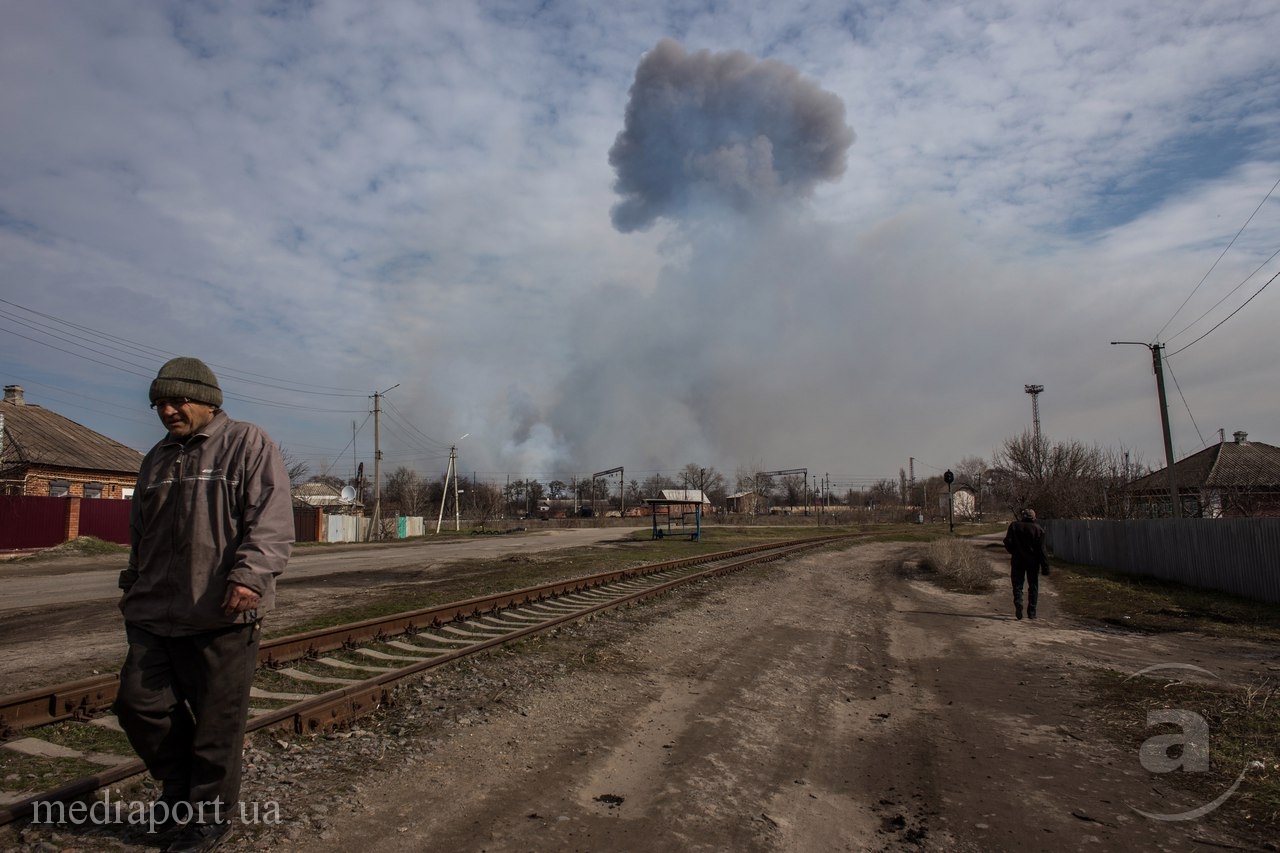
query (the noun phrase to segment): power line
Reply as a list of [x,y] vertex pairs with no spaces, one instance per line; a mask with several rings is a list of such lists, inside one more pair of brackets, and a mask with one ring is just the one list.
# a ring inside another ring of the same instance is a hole
[[357,429],[353,430],[353,435],[349,442],[334,456],[333,460],[320,476],[327,476],[340,459],[342,459],[347,449],[353,445],[359,432],[372,416],[372,413],[368,413],[365,420]]
[[1195,344],[1202,340],[1237,314],[1273,282],[1280,276],[1279,272],[1259,288],[1252,296],[1225,318],[1202,335],[1173,353],[1168,354],[1170,357],[1176,355],[1185,351]]
[[223,389],[224,398],[268,407],[324,413],[358,414],[365,411],[364,409],[346,409],[324,408],[299,404],[282,402],[235,393]]
[[1203,447],[1207,447],[1207,443],[1205,442],[1189,406],[1188,402],[1180,387],[1167,356],[1164,362],[1183,402],[1189,416]]
[[415,425],[410,418],[398,409],[391,401],[386,400],[386,410],[402,427],[418,437],[429,445],[442,450],[450,446],[447,442],[441,441],[428,435]]
[[1247,227],[1257,213],[1263,206],[1280,184],[1280,178],[1268,192],[1264,198],[1224,249],[1192,291],[1170,318],[1155,335],[1154,339],[1158,340],[1160,336],[1173,321],[1207,279],[1217,265],[1234,244],[1240,235]]
[[[49,321],[54,325],[21,318],[9,312],[0,312],[0,317],[52,338],[59,343],[67,343],[67,339],[82,342],[77,345],[105,358],[115,359],[119,363],[111,364],[90,358],[80,351],[64,349],[48,342],[12,332],[16,336],[92,362],[146,378],[152,369],[149,364],[141,364],[123,357],[144,358],[150,361],[172,358],[175,354],[143,345],[129,339],[76,323],[0,298],[0,303]],[[308,395],[344,397],[365,397],[367,392],[319,385],[272,377],[209,361],[210,366],[217,369],[224,377],[251,384]],[[84,334],[69,332],[57,326],[65,327]],[[122,354],[115,355],[103,349]],[[130,367],[145,371],[140,373]]]
[[1166,344],[1175,339],[1195,325],[1234,294],[1280,254],[1280,249],[1277,249],[1237,285],[1197,318],[1167,340]]
[[35,338],[17,332],[9,331],[8,335],[30,341],[102,366],[117,370],[147,379],[151,377],[148,373],[131,370],[122,367],[117,364],[112,364],[89,357],[82,352],[63,348]]

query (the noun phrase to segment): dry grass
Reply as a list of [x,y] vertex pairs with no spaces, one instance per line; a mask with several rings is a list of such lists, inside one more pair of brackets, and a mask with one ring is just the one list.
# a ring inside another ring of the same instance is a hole
[[1252,601],[1212,590],[1198,589],[1148,577],[1132,576],[1099,568],[1062,563],[1054,560],[1053,586],[1062,596],[1062,606],[1075,616],[1136,632],[1155,633],[1174,631],[1193,631],[1210,636],[1265,642],[1280,642],[1280,608],[1261,602]]
[[129,547],[89,536],[81,536],[74,539],[25,557],[17,558],[14,562],[26,563],[31,562],[38,562],[71,556],[91,556],[123,554],[128,552]]
[[[1146,803],[1130,805],[1172,813],[1210,803],[1229,789],[1244,770],[1244,777],[1236,792],[1207,818],[1266,835],[1265,828],[1280,825],[1280,687],[1270,680],[1246,686],[1234,686],[1209,680],[1194,681],[1152,677],[1128,677],[1105,669],[1092,675],[1092,704],[1097,722],[1112,740],[1135,754],[1150,737],[1175,733],[1177,728],[1168,724],[1147,725],[1147,712],[1165,709],[1187,710],[1199,716],[1207,726],[1210,769],[1204,773],[1179,769],[1156,776],[1157,789],[1168,790],[1167,801],[1158,807]],[[1179,755],[1175,748],[1170,757]]]
[[948,589],[970,594],[983,594],[992,590],[992,573],[987,556],[983,552],[967,541],[951,538],[939,538],[930,542],[921,561],[921,568],[935,575],[937,580]]

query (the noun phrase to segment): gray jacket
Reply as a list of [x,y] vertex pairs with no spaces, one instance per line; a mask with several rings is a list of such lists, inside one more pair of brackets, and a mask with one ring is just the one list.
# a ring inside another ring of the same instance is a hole
[[[168,437],[156,445],[143,459],[132,506],[130,566],[121,573],[119,585],[125,592],[119,605],[126,622],[163,636],[189,635],[261,618],[274,604],[275,577],[285,570],[294,538],[292,503],[287,472],[279,449],[259,426],[232,420],[219,411],[205,429],[184,443]],[[229,582],[244,584],[262,596],[256,612],[223,615],[222,604]]]

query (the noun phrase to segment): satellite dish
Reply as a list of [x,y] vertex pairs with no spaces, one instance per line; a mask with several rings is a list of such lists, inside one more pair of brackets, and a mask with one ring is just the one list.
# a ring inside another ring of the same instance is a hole
[[354,502],[356,495],[356,491],[354,487],[348,485],[343,487],[341,494],[341,501],[348,503]]

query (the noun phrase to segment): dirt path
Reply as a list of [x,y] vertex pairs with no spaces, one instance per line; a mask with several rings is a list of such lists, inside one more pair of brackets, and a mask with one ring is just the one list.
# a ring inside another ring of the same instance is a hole
[[[1050,584],[1039,621],[1013,621],[1002,590],[985,597],[956,596],[899,575],[907,546],[877,545],[806,558],[711,585],[695,605],[669,601],[602,619],[527,656],[484,663],[459,694],[432,682],[389,718],[394,738],[368,732],[368,750],[346,745],[342,780],[329,776],[330,795],[316,808],[305,785],[278,785],[296,761],[329,766],[328,746],[293,745],[284,755],[259,754],[252,797],[282,798],[285,826],[256,835],[256,842],[280,850],[333,851],[697,850],[774,851],[883,850],[1184,850],[1230,839],[1230,829],[1209,821],[1175,824],[1143,819],[1130,806],[1151,808],[1156,796],[1136,754],[1121,753],[1095,735],[1080,700],[1082,666],[1158,662],[1145,637],[1092,636],[1057,615]],[[1246,668],[1253,650],[1201,643],[1195,654]]]
[[[1011,851],[1268,849],[1217,814],[1181,824],[1143,819],[1134,808],[1168,812],[1184,806],[1141,766],[1137,752],[1118,749],[1103,739],[1084,703],[1088,667],[1109,666],[1126,673],[1158,662],[1187,661],[1245,681],[1272,672],[1275,650],[1184,635],[1153,637],[1094,631],[1058,613],[1051,578],[1042,590],[1041,620],[1013,621],[1003,583],[989,596],[959,596],[903,574],[902,565],[917,554],[913,546],[877,543],[751,570],[562,630],[559,634],[437,671],[398,692],[397,703],[356,731],[322,737],[254,736],[247,751],[244,797],[264,818],[225,845],[231,851],[624,851]],[[139,850],[148,845],[137,833],[110,829],[88,838],[63,830],[27,828],[20,849]]]

